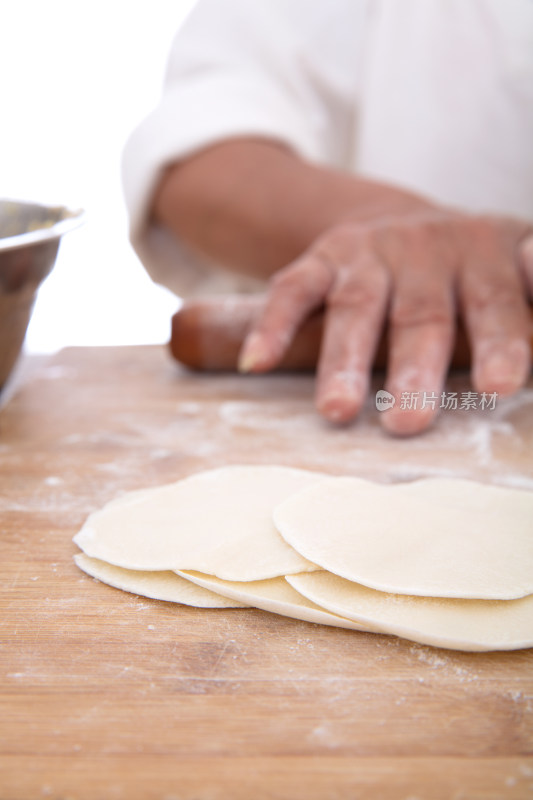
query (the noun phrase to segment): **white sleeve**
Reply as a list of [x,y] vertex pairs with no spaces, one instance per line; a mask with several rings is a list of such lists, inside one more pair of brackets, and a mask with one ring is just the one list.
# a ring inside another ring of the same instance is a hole
[[199,263],[165,231],[157,228],[148,221],[152,196],[164,167],[215,142],[238,136],[258,136],[279,140],[307,159],[340,167],[349,161],[355,99],[356,46],[366,3],[359,0],[199,0],[175,39],[169,60],[163,94],[160,103],[132,134],[123,153],[123,186],[130,219],[131,242],[152,277],[182,295],[205,289],[206,276],[228,288],[228,275]]

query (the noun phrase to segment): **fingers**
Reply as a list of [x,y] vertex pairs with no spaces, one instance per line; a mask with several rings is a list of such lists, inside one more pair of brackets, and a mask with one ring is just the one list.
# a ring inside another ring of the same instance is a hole
[[395,399],[395,405],[383,414],[381,420],[386,430],[399,435],[409,435],[421,432],[429,426],[438,413],[443,388],[452,353],[454,334],[454,307],[451,280],[444,272],[439,272],[437,265],[430,265],[436,268],[418,273],[414,270],[407,279],[405,275],[399,277],[390,318],[390,346],[387,378],[385,388]]
[[260,297],[252,295],[217,295],[211,297],[193,298],[184,301],[180,308],[172,317],[170,351],[177,361],[194,370],[235,370],[240,346],[260,308]]
[[533,231],[521,241],[518,248],[518,261],[524,278],[530,301],[533,301]]
[[526,238],[504,222],[453,216],[447,220],[417,221],[403,225],[390,221],[384,226],[341,226],[328,232],[308,252],[273,278],[262,308],[240,353],[239,368],[247,372],[263,372],[279,365],[303,322],[319,307],[325,305],[325,324],[319,360],[316,401],[319,412],[333,422],[346,422],[356,416],[368,392],[369,377],[383,323],[388,312],[390,346],[386,387],[397,403],[380,416],[384,428],[396,434],[414,434],[426,429],[437,415],[454,342],[457,303],[468,333],[472,354],[474,387],[480,392],[510,394],[522,386],[530,372],[530,318],[525,297],[528,288],[533,298],[533,234]]
[[354,264],[340,270],[327,302],[325,326],[319,361],[316,401],[319,412],[332,422],[347,422],[357,415],[366,398],[373,360],[383,325],[388,299],[390,280],[387,272],[370,249],[365,249],[354,256]]
[[381,421],[385,429],[396,434],[405,435],[417,433],[427,428],[437,414],[453,347],[455,320],[453,289],[456,254],[446,227],[439,222],[428,222],[391,228],[380,235],[376,244],[393,277],[392,297],[389,312],[389,347],[387,376],[385,388],[394,397],[395,403],[382,412]]
[[334,274],[327,260],[323,258],[319,247],[305,254],[293,264],[276,274],[270,284],[262,310],[245,341],[239,357],[239,371],[244,372],[264,372],[278,365],[287,351],[299,327],[309,314],[322,304],[330,289]]
[[482,223],[471,234],[472,246],[467,251],[465,268],[460,275],[459,292],[462,309],[471,344],[473,365],[472,372],[473,384],[478,391],[503,395],[512,394],[525,384],[531,368],[531,357],[529,340],[530,330],[530,318],[520,276],[513,259],[514,254],[496,234],[495,229]]
[[533,231],[523,239],[519,246],[518,259],[525,282],[530,304],[529,311],[529,344],[530,352],[533,353],[533,261]]

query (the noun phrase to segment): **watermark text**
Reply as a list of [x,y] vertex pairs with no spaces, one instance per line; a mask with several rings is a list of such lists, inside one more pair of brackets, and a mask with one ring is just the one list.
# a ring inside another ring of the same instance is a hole
[[428,408],[434,410],[438,409],[451,410],[473,410],[490,411],[496,408],[498,393],[492,393],[468,391],[462,392],[448,392],[444,391],[440,393],[419,391],[413,392],[401,392],[399,399],[386,390],[379,390],[376,394],[376,408],[380,411],[388,411],[398,403],[399,410],[422,410]]

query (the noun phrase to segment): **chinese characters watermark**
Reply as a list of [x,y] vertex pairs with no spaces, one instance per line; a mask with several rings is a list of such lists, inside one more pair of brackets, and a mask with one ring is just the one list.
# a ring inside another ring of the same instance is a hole
[[[430,392],[402,392],[399,401],[399,409],[404,410],[413,410],[429,408],[433,410],[437,409],[452,410],[473,410],[490,411],[496,409],[498,393],[491,393],[467,391],[463,392],[448,392],[444,391],[440,393]],[[396,397],[386,390],[379,390],[376,394],[376,408],[380,411],[387,411],[394,407],[397,401]]]

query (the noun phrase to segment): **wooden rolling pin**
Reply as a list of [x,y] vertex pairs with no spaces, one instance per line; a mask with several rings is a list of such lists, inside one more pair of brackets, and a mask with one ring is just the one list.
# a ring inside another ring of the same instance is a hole
[[[239,353],[245,338],[260,308],[261,300],[260,296],[222,296],[186,301],[172,319],[170,350],[176,360],[191,369],[202,371],[236,371]],[[322,334],[324,314],[318,311],[302,325],[278,370],[295,371],[313,371],[316,367]],[[464,327],[458,326],[452,365],[456,369],[470,367],[470,350]],[[386,367],[387,349],[387,332],[385,331],[377,351],[374,365],[377,370]],[[532,327],[533,331],[533,312],[532,308]],[[533,353],[533,335],[531,343]]]

